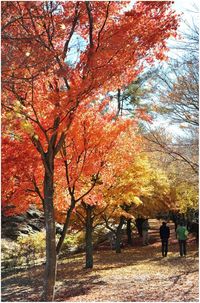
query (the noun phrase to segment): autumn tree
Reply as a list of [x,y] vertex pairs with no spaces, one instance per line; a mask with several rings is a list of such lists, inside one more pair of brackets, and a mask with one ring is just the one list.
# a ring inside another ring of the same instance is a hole
[[162,128],[156,130],[148,129],[145,134],[146,138],[150,143],[151,150],[159,151],[168,155],[171,157],[171,161],[178,161],[177,165],[182,165],[187,167],[190,173],[198,175],[198,134],[199,88],[199,72],[198,68],[199,54],[199,34],[197,26],[194,19],[191,25],[185,24],[184,28],[184,32],[180,34],[179,40],[177,40],[176,45],[172,46],[179,55],[173,56],[168,62],[161,66],[155,71],[154,69],[154,75],[149,82],[152,85],[157,88],[156,98],[152,96],[154,103],[152,108],[159,117],[170,120],[169,123],[176,125],[177,131],[170,135],[167,129]]
[[[134,155],[130,165],[114,184],[107,193],[106,198],[112,201],[110,202],[103,215],[107,228],[111,230],[116,236],[116,252],[120,252],[120,241],[122,229],[125,222],[138,216],[149,217],[155,217],[160,212],[166,212],[175,206],[175,201],[172,197],[172,190],[170,181],[164,171],[160,169],[156,169],[151,165],[147,155],[143,154],[138,156]],[[113,224],[117,224],[116,230],[112,226]]]
[[93,259],[94,237],[94,233],[98,226],[103,227],[103,223],[100,216],[103,212],[107,206],[103,201],[102,196],[100,200],[100,198],[101,194],[99,194],[94,191],[94,192],[87,196],[87,203],[85,203],[83,199],[81,202],[76,205],[75,212],[73,213],[72,220],[71,224],[73,229],[83,231],[85,235],[85,268],[93,268],[94,263]]
[[[54,289],[56,277],[56,250],[54,205],[55,177],[55,160],[63,145],[69,128],[80,104],[87,106],[95,99],[132,81],[144,66],[144,62],[154,58],[163,59],[163,55],[166,48],[166,41],[171,35],[175,35],[178,22],[175,14],[171,9],[171,2],[138,2],[130,12],[123,12],[124,2],[27,2],[18,2],[4,1],[2,6],[2,111],[5,119],[4,126],[6,131],[8,121],[12,115],[12,128],[9,133],[5,131],[7,137],[16,136],[25,146],[27,141],[31,144],[29,149],[34,149],[38,152],[43,173],[40,180],[43,185],[42,195],[45,218],[46,234],[46,258],[43,301],[54,301]],[[72,42],[75,35],[86,45],[80,51]],[[69,64],[69,58],[72,51],[80,54],[75,62]]]
[[[104,190],[104,199],[108,206],[102,216],[108,229],[110,229],[116,237],[116,252],[121,252],[120,245],[122,228],[126,220],[133,218],[133,214],[130,210],[142,203],[139,196],[148,194],[152,187],[148,187],[149,171],[149,165],[147,160],[143,156],[139,156],[141,147],[140,137],[134,139],[130,132],[126,132],[118,142],[118,147],[113,152],[111,160],[115,161],[115,164],[110,166],[110,170],[113,175],[113,182],[109,184]],[[112,224],[117,224],[116,229],[112,227]],[[123,159],[119,156],[123,150]],[[139,139],[140,144],[136,144]]]
[[[188,150],[188,152],[184,154],[185,158],[181,161],[177,161],[177,158],[172,157],[173,154],[160,151],[159,146],[154,144],[151,146],[152,142],[148,141],[147,147],[145,147],[153,169],[157,171],[158,167],[163,171],[164,171],[169,181],[170,187],[170,191],[168,196],[167,194],[167,201],[170,197],[170,208],[161,211],[171,214],[170,216],[176,220],[178,215],[182,214],[185,218],[187,217],[190,222],[194,220],[196,221],[196,215],[198,211],[198,205],[197,201],[198,193],[198,179],[195,171],[190,168],[192,157],[193,152],[192,148]],[[162,138],[163,134],[157,132],[157,136],[160,138],[159,142],[162,142],[161,139],[164,141],[163,146],[166,141],[168,141],[168,146],[171,139],[172,140],[171,136],[165,134],[166,137]],[[186,155],[190,156],[189,161],[187,161]]]
[[[76,115],[68,131],[66,144],[62,146],[61,157],[64,164],[64,169],[63,174],[59,173],[59,178],[64,180],[59,186],[61,191],[66,186],[65,198],[63,202],[59,199],[55,206],[59,220],[59,212],[63,221],[63,213],[66,213],[65,221],[62,233],[57,245],[57,253],[59,253],[68,228],[71,214],[78,202],[83,201],[87,201],[95,186],[102,183],[102,175],[106,169],[110,152],[117,146],[117,139],[129,126],[135,122],[131,120],[116,119],[115,112],[104,111],[108,101],[103,102],[105,103],[95,104],[89,108],[83,108],[81,105],[77,110]],[[88,210],[89,206],[84,209]],[[102,198],[100,194],[98,198]],[[89,201],[92,201],[91,196]],[[96,195],[96,200],[98,196]]]
[[146,145],[145,150],[153,155],[153,158],[159,157],[163,159],[169,163],[177,162],[177,167],[182,164],[183,172],[188,169],[188,174],[191,178],[197,182],[198,168],[198,155],[197,157],[198,144],[197,143],[198,139],[196,136],[193,138],[186,136],[187,137],[177,136],[173,139],[173,135],[161,127],[156,130],[151,130],[149,127],[149,131],[145,130],[144,136],[147,142]]
[[[127,191],[127,204],[130,203],[131,197],[134,198],[133,177],[126,178],[122,183],[124,171],[129,167],[135,153],[139,153],[140,139],[137,134],[137,123],[132,119],[130,120],[116,119],[115,112],[111,113],[107,112],[101,113],[98,106],[88,109],[85,113],[81,110],[80,112],[81,116],[78,115],[79,110],[77,110],[77,114],[71,126],[72,133],[77,129],[78,141],[75,134],[71,136],[71,145],[69,139],[64,161],[68,161],[65,166],[67,178],[68,195],[62,203],[60,199],[56,205],[57,220],[65,223],[64,227],[67,229],[69,225],[69,220],[71,216],[78,215],[84,225],[86,238],[86,267],[92,268],[93,264],[92,257],[92,234],[95,227],[103,210],[108,207],[113,202],[109,199],[104,198],[106,187],[109,192],[118,178],[118,194],[120,198],[121,192]],[[132,168],[136,170],[134,177],[137,174],[137,165]],[[140,181],[136,184],[140,189]],[[64,240],[65,233],[60,237]],[[62,183],[61,188],[65,187]],[[87,129],[85,124],[87,121]],[[61,180],[61,173],[59,177]]]
[[[119,134],[117,138],[115,138],[115,143],[112,148],[109,152],[106,158],[104,168],[101,173],[100,185],[94,192],[92,196],[86,197],[87,204],[84,203],[85,213],[86,239],[86,266],[93,266],[92,257],[92,233],[94,229],[98,224],[106,222],[105,217],[105,212],[113,207],[112,195],[108,196],[109,195],[105,193],[112,191],[116,186],[116,180],[120,181],[120,188],[122,192],[127,191],[127,196],[126,194],[127,202],[126,200],[127,205],[132,202],[129,201],[134,195],[134,190],[131,181],[127,180],[126,179],[127,183],[123,182],[123,172],[129,167],[132,157],[133,153],[139,152],[139,148],[138,144],[140,141],[136,134],[136,130],[133,126],[129,127]],[[119,227],[117,231],[117,240],[118,238],[120,243],[121,228],[124,222],[121,222]],[[118,190],[119,195],[124,195]],[[114,208],[118,208],[115,204]],[[102,218],[104,219],[102,222]]]
[[198,67],[199,59],[199,34],[198,27],[193,19],[193,22],[191,26],[185,24],[186,28],[184,33],[182,35],[181,39],[177,41],[176,49],[180,51],[180,55],[176,58],[171,59],[168,64],[166,76],[164,77],[159,74],[159,77],[161,81],[163,89],[164,87],[163,93],[161,96],[161,106],[165,109],[165,113],[169,116],[172,121],[183,126],[192,128],[193,127],[197,127],[199,123],[198,120],[198,114],[199,107],[198,103],[199,95],[199,89],[198,85],[199,81],[199,72]]

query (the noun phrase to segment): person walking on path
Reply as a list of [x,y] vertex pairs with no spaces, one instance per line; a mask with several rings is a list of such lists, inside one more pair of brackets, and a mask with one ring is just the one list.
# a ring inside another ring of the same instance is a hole
[[142,233],[143,241],[143,245],[148,245],[149,243],[149,239],[148,234],[149,226],[148,219],[145,219],[143,223],[142,224]]
[[183,222],[181,222],[179,226],[177,228],[176,232],[179,243],[180,256],[186,256],[186,242],[188,234],[188,230],[187,229],[183,224]]
[[142,225],[145,219],[139,216],[138,217],[135,221],[139,236],[142,237]]
[[163,257],[167,257],[168,249],[168,242],[170,235],[170,231],[169,227],[168,227],[166,222],[162,222],[162,225],[160,227],[160,236],[162,243],[162,255]]

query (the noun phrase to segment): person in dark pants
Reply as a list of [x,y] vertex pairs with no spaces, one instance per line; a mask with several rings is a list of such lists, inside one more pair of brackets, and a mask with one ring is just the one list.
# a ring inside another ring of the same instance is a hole
[[160,236],[162,243],[162,255],[163,257],[167,257],[168,249],[168,242],[170,235],[170,231],[169,227],[168,227],[166,222],[162,222],[162,225],[160,227]]
[[142,237],[142,225],[145,219],[141,217],[138,217],[135,221],[139,236]]
[[177,228],[176,232],[179,243],[180,256],[183,257],[181,256],[186,256],[186,242],[188,234],[188,230],[187,229],[183,224],[183,222],[180,222],[180,224]]
[[143,241],[143,245],[149,245],[149,238],[148,231],[150,227],[149,226],[148,219],[145,219],[143,223],[142,224],[142,233]]

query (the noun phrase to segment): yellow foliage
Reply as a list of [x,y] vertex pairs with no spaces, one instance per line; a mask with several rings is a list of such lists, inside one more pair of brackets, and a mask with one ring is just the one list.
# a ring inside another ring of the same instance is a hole
[[13,113],[9,112],[8,111],[5,115],[6,119],[11,120],[13,119]]
[[188,209],[198,209],[198,189],[194,186],[186,182],[182,182],[182,183],[176,186],[175,191],[175,200],[176,206],[180,211],[182,213],[186,213]]
[[133,201],[136,206],[143,204],[143,203],[139,197],[135,197],[134,196]]
[[[133,157],[128,168],[119,175],[115,179],[111,188],[105,192],[105,198],[110,207],[107,208],[107,212],[112,214],[112,216],[118,216],[122,215],[125,216],[126,209],[129,214],[134,215],[140,214],[146,216],[151,216],[161,211],[165,211],[170,208],[172,203],[171,198],[171,189],[169,179],[163,171],[158,169],[156,170],[151,167],[148,157],[144,154],[138,154]],[[111,209],[115,209],[114,214]]]
[[[113,182],[112,187],[105,190],[104,195],[106,201],[108,205],[107,212],[112,212],[112,209],[115,209],[114,216],[126,215],[130,216],[131,212],[135,209],[144,204],[144,197],[148,197],[152,195],[153,187],[150,183],[152,172],[148,159],[144,154],[133,155],[128,168],[125,170],[120,172],[119,176],[115,176],[115,180]],[[128,207],[130,214],[125,211],[126,207]]]
[[31,123],[26,120],[22,120],[20,123],[22,129],[27,133],[31,135],[34,135],[34,129]]

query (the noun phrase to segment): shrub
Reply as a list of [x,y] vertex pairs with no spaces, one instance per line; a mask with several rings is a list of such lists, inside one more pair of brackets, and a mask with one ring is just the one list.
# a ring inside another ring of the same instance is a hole
[[21,251],[20,252],[21,255],[24,259],[26,264],[29,265],[33,263],[34,264],[36,264],[37,260],[41,258],[44,258],[45,254],[45,232],[39,232],[26,236],[22,236],[18,238],[17,242],[20,247]]
[[63,255],[67,252],[74,252],[78,251],[84,247],[85,243],[85,235],[83,231],[77,231],[79,232],[74,232],[66,235],[66,237],[63,243],[62,250],[61,249],[61,254]]
[[2,269],[6,270],[10,270],[16,268],[16,267],[25,265],[27,266],[34,265],[39,261],[41,260],[38,259],[44,258],[45,254],[45,232],[39,232],[29,235],[25,235],[18,237],[17,241],[16,242],[3,239],[2,242],[1,248],[2,252]]

